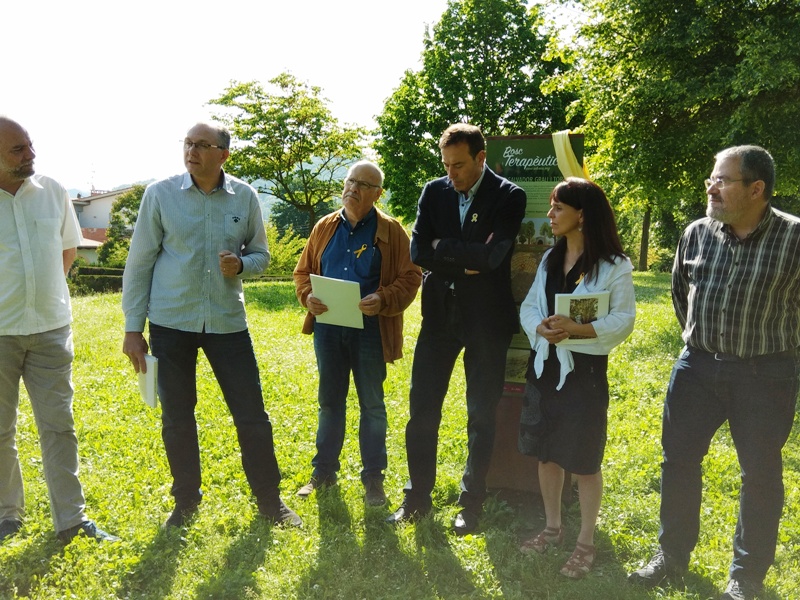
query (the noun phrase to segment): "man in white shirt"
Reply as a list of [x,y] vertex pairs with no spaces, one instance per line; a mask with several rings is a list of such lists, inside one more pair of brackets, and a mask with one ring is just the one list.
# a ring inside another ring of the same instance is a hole
[[80,534],[102,541],[115,541],[119,539],[98,528],[84,513],[85,499],[78,477],[78,451],[72,411],[73,389],[71,379],[71,368],[74,355],[71,327],[71,306],[65,276],[75,257],[80,237],[80,229],[66,190],[54,180],[34,173],[35,154],[28,132],[12,119],[0,115],[0,282],[0,452],[0,543],[20,531],[24,514],[23,484],[15,440],[20,378],[25,382],[40,436],[43,470],[49,493],[52,515],[58,538],[67,543]]

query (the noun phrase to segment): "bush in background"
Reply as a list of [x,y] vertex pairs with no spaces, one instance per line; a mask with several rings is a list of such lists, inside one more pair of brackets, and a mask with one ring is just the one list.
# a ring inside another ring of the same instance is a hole
[[307,240],[299,236],[290,225],[282,235],[275,224],[270,221],[265,223],[266,232],[271,259],[269,264],[263,275],[271,277],[291,277],[300,255],[306,244]]

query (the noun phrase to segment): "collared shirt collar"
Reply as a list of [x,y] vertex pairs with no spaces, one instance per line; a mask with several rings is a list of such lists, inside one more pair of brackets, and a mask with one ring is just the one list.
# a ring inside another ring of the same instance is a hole
[[[230,176],[222,170],[221,173],[220,182],[216,188],[210,193],[213,193],[220,189],[224,189],[227,193],[232,195],[235,194],[231,183]],[[183,174],[183,178],[180,190],[186,190],[194,186],[196,187],[195,183],[188,171]],[[198,191],[200,191],[198,187]]]
[[[370,210],[362,219],[357,222],[355,227],[351,227],[353,228],[363,225],[377,218],[376,215],[376,207],[373,205]],[[339,212],[340,214],[340,220],[347,225],[348,228],[351,228],[350,223],[346,216],[344,208],[341,208]]]
[[482,182],[483,179],[486,172],[486,166],[484,163],[482,170],[481,175],[475,183],[466,193],[458,192],[460,196],[464,198],[464,202],[465,201],[471,200],[475,195]]
[[32,175],[31,175],[24,180],[22,186],[25,186],[29,184],[39,189],[44,189],[41,183]]
[[[29,185],[30,185],[39,189],[44,189],[42,185],[36,178],[34,174],[24,179],[16,193],[18,194],[21,190],[25,189]],[[11,194],[4,190],[0,189],[2,191],[10,196],[14,196],[17,194]]]
[[732,230],[730,225],[728,224],[719,223],[720,230],[726,234],[729,237],[738,241],[743,242],[747,240],[756,239],[761,236],[768,227],[774,217],[773,210],[769,201],[766,206],[765,212],[758,224],[745,238],[739,239]]

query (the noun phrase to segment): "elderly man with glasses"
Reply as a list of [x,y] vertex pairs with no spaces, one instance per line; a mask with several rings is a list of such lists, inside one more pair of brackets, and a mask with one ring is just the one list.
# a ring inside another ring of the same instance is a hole
[[711,178],[706,180],[707,217],[691,223],[684,233],[676,252],[672,281],[673,304],[682,329],[685,346],[673,368],[663,411],[660,549],[649,564],[629,575],[629,581],[651,587],[684,574],[699,536],[702,489],[702,463],[714,434],[727,420],[741,470],[740,507],[733,542],[733,556],[727,589],[720,598],[731,600],[753,599],[760,593],[766,573],[773,562],[784,497],[781,451],[791,431],[798,391],[798,347],[800,343],[800,219],[774,209],[770,203],[775,183],[774,161],[767,151],[757,146],[737,146],[719,152]]
[[189,130],[183,143],[186,172],[149,185],[144,193],[123,278],[123,306],[126,330],[123,349],[137,372],[146,371],[145,354],[149,347],[143,335],[145,323],[149,319],[150,346],[158,362],[158,392],[162,405],[162,436],[173,479],[172,492],[176,506],[165,524],[167,528],[184,528],[195,514],[202,497],[199,447],[195,409],[197,403],[196,368],[198,349],[202,349],[213,370],[236,427],[244,471],[262,516],[275,523],[300,526],[302,521],[279,497],[280,474],[274,451],[272,426],[264,406],[257,363],[247,325],[242,284],[243,278],[259,274],[266,268],[270,257],[257,193],[251,186],[225,173],[222,168],[229,155],[230,134],[225,128],[200,122]]
[[[342,208],[321,219],[314,227],[294,273],[297,297],[308,310],[303,328],[304,333],[314,335],[314,346],[319,373],[319,419],[316,441],[317,452],[312,461],[313,471],[309,482],[298,491],[298,496],[307,497],[317,489],[335,483],[340,466],[339,458],[344,441],[346,424],[346,402],[351,371],[358,395],[360,408],[359,442],[362,462],[361,480],[365,488],[365,500],[368,505],[379,506],[386,502],[383,483],[387,460],[386,442],[387,422],[383,385],[386,375],[386,364],[402,357],[403,331],[403,312],[413,301],[421,282],[421,270],[411,262],[408,235],[400,223],[374,207],[382,192],[383,172],[370,161],[359,161],[349,169],[342,194]],[[311,274],[359,283],[362,328],[325,323],[316,318],[328,311],[328,306],[312,293]]]

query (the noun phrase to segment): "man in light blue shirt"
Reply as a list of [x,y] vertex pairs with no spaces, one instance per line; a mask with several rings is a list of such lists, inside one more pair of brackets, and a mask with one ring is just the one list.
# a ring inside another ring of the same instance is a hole
[[269,254],[257,192],[249,185],[225,173],[222,168],[229,155],[230,134],[225,128],[200,122],[189,130],[183,144],[187,172],[149,185],[143,197],[123,278],[123,307],[126,330],[123,349],[137,371],[147,372],[144,357],[149,347],[142,333],[148,318],[152,354],[159,360],[158,393],[162,403],[162,435],[173,479],[172,493],[176,505],[165,526],[184,527],[196,512],[202,496],[198,437],[195,417],[197,352],[202,349],[214,372],[236,426],[244,470],[261,514],[276,523],[300,526],[302,520],[284,504],[279,495],[280,474],[274,452],[272,427],[264,407],[257,364],[247,326],[241,279],[261,273],[268,264]]

